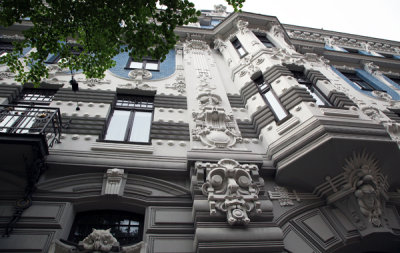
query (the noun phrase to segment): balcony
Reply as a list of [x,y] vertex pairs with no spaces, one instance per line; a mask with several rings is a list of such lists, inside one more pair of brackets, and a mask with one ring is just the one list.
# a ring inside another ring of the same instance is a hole
[[[31,171],[35,171],[34,165],[39,160],[43,161],[44,157],[48,154],[48,148],[53,146],[56,143],[60,142],[61,128],[61,120],[59,108],[40,107],[36,106],[12,105],[0,105],[0,160],[2,161],[0,165],[0,175],[8,178],[12,177],[17,178],[27,178]],[[16,187],[20,188],[26,186],[22,184]]]

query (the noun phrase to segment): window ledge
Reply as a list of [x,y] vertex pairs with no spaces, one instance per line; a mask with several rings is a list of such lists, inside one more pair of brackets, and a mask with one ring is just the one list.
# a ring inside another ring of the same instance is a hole
[[119,152],[138,153],[142,153],[151,154],[155,151],[154,150],[153,146],[149,145],[142,145],[132,144],[118,143],[100,142],[96,142],[91,145],[91,150],[98,151],[112,151]]

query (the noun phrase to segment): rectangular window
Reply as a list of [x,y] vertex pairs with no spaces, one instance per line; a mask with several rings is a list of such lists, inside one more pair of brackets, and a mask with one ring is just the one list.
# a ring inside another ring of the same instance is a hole
[[264,80],[263,76],[261,76],[253,80],[257,86],[258,90],[262,96],[273,113],[277,122],[278,122],[285,119],[290,115],[282,105],[274,92],[271,88],[269,84]]
[[19,96],[18,103],[27,104],[32,104],[45,105],[49,105],[53,99],[55,94],[57,90],[53,89],[46,89],[28,88],[24,88]]
[[316,104],[322,106],[331,106],[331,104],[329,102],[322,94],[313,84],[305,75],[304,72],[300,71],[293,71],[294,70],[291,71],[299,84],[305,87],[311,96],[316,100]]
[[372,85],[363,79],[358,76],[354,73],[341,73],[345,76],[352,82],[361,89],[363,90],[370,91],[376,90],[380,90],[381,89],[377,89]]
[[152,71],[159,71],[160,69],[160,62],[159,60],[155,60],[148,57],[143,58],[142,61],[133,61],[133,60],[130,56],[127,63],[125,69],[144,69]]
[[267,37],[266,34],[255,33],[256,37],[260,40],[262,44],[268,48],[272,48],[276,46],[271,42],[270,41]]
[[232,43],[232,44],[236,50],[240,57],[241,58],[247,54],[247,52],[243,47],[239,40],[236,38],[230,42]]
[[147,96],[119,95],[111,115],[105,136],[105,140],[141,143],[149,143],[150,139],[150,132],[154,106],[153,101],[153,97]]

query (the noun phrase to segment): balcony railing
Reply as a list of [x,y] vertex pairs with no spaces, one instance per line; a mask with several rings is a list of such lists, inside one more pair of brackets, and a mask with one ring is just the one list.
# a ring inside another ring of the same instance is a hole
[[36,106],[12,105],[0,105],[0,135],[33,135],[44,136],[48,147],[52,147],[54,143],[59,143],[61,134],[62,123],[59,109],[57,108],[42,107]]

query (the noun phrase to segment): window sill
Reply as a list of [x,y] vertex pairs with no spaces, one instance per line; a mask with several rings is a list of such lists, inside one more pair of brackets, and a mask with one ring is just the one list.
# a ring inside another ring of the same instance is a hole
[[152,143],[139,143],[127,142],[109,141],[97,140],[99,141],[93,143],[91,146],[91,150],[96,151],[109,151],[120,152],[137,153],[141,153],[152,154],[154,151],[154,147],[150,144]]

